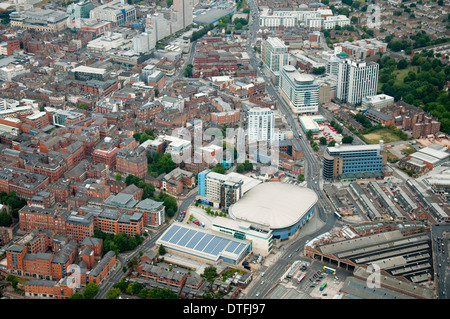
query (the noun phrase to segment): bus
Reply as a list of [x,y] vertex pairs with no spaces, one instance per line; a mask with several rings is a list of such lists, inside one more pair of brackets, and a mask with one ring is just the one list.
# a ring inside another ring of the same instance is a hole
[[305,274],[302,274],[298,279],[297,283],[300,284],[303,279],[305,278]]
[[336,218],[339,220],[342,220],[342,217],[336,210],[335,213],[334,212]]
[[336,274],[336,270],[332,268],[325,266],[323,268],[324,271],[330,274],[334,275]]
[[324,291],[323,290],[327,285],[327,283],[323,283],[320,287],[320,291]]

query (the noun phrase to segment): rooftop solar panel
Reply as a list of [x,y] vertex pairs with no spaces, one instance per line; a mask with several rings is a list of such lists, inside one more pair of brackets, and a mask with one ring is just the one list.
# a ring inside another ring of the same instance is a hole
[[234,251],[239,244],[239,243],[235,241],[231,241],[227,248],[226,247],[225,251],[230,252],[230,253]]
[[174,234],[170,240],[171,243],[177,244],[178,242],[185,234],[189,229],[185,228],[181,228]]
[[192,239],[193,235],[197,233],[197,231],[190,229],[192,230],[188,230],[188,232],[182,237],[178,243],[178,245],[182,246],[186,246],[190,239]]
[[195,250],[202,251],[204,248],[211,240],[214,236],[210,234],[206,234],[200,242],[199,242],[197,246],[195,246]]
[[245,244],[241,243],[234,251],[235,254],[240,254],[245,246]]
[[221,235],[211,234],[205,231],[187,226],[175,224],[171,226],[161,238],[163,242],[185,248],[195,250],[197,254],[208,254],[210,257],[203,255],[203,257],[214,260],[218,260],[221,256],[223,252],[226,252],[240,256],[248,244],[231,238],[223,237]]
[[180,229],[180,226],[174,225],[164,234],[164,236],[160,239],[164,241],[169,241],[172,236]]
[[205,233],[201,232],[197,232],[193,237],[187,244],[186,247],[192,249],[194,248],[205,235]]
[[223,251],[223,250],[230,241],[226,239],[221,239],[221,240],[218,244],[214,249],[212,252],[213,255],[216,255]]
[[220,241],[220,238],[218,237],[214,237],[209,243],[202,251],[206,253],[211,254],[213,249],[215,248]]

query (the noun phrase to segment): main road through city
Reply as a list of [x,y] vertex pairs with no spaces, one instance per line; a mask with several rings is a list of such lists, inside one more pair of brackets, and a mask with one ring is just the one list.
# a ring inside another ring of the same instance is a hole
[[316,212],[321,220],[324,222],[322,227],[314,232],[305,236],[299,235],[297,239],[284,250],[282,255],[275,264],[264,270],[265,274],[264,277],[257,277],[255,285],[250,289],[244,298],[262,298],[280,279],[294,260],[298,259],[300,252],[308,240],[332,229],[336,222],[333,213],[334,209],[322,192],[320,185],[320,178],[321,166],[319,161],[311,147],[302,129],[299,125],[297,116],[291,112],[291,109],[279,95],[273,84],[260,65],[253,48],[259,27],[258,18],[259,13],[254,0],[248,0],[247,3],[250,9],[250,13],[251,17],[249,23],[248,51],[252,67],[257,70],[257,74],[265,79],[266,87],[267,92],[276,100],[278,109],[281,111],[291,128],[294,138],[293,142],[295,146],[304,150],[305,156],[304,160],[305,166],[305,178],[307,182],[307,186],[316,192],[318,196],[318,202],[316,206]]
[[[322,233],[330,230],[334,227],[336,220],[331,212],[334,211],[331,204],[323,194],[319,183],[321,167],[320,163],[309,144],[303,131],[299,125],[297,116],[293,115],[289,106],[279,96],[277,91],[269,78],[259,66],[259,62],[253,47],[259,27],[258,22],[258,11],[253,0],[248,0],[247,3],[251,11],[251,15],[249,25],[248,51],[252,67],[257,70],[257,74],[265,79],[266,87],[267,92],[277,101],[278,108],[283,114],[291,128],[294,138],[293,142],[297,148],[303,149],[305,154],[305,178],[307,182],[307,186],[315,191],[318,196],[318,202],[316,206],[316,213],[323,222],[323,226],[307,236],[300,236],[290,245],[285,249],[283,254],[274,265],[270,266],[265,272],[264,280],[259,279],[253,288],[249,290],[245,298],[262,298],[273,286],[280,278],[294,260],[298,258],[300,249],[301,251],[308,240]],[[134,251],[123,254],[119,254],[115,268],[99,286],[100,289],[95,299],[105,299],[107,291],[112,288],[113,284],[121,280],[124,275],[122,268],[126,265],[129,260],[138,255],[140,250],[144,252],[153,247],[159,237],[169,225],[167,225],[159,230],[150,238],[146,239],[143,245]],[[189,196],[182,201],[179,207],[178,214],[174,219],[178,219],[180,215],[190,206],[195,199],[197,192],[192,192]],[[174,78],[175,79],[181,78],[185,67],[192,61],[195,50],[196,43],[193,43],[192,47],[184,66]]]

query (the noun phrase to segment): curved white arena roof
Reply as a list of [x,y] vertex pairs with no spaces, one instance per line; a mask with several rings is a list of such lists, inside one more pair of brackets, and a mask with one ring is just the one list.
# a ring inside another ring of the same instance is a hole
[[310,189],[280,182],[266,182],[256,186],[243,196],[240,200],[230,207],[229,212],[233,218],[270,226],[273,229],[280,229],[291,226],[298,222],[317,202],[318,198],[316,193]]

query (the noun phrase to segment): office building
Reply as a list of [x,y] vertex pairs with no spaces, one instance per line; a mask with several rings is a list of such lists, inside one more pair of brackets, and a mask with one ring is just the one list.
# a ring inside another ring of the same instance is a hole
[[341,103],[345,103],[351,106],[355,106],[360,105],[363,99],[367,96],[372,96],[377,94],[377,88],[379,68],[378,63],[372,62],[365,62],[357,60],[346,59],[341,61],[339,65],[338,78],[336,97]]
[[147,53],[154,49],[156,44],[156,38],[154,33],[152,29],[151,30],[150,28],[145,30],[145,31],[133,38],[133,50],[137,53]]
[[261,46],[261,59],[269,69],[273,72],[278,72],[285,65],[289,64],[288,58],[289,58],[287,45],[285,45],[283,41],[276,37],[270,37],[266,40],[263,40]]
[[72,3],[67,6],[67,14],[69,14],[69,20],[72,21],[78,19],[85,18],[89,18],[90,14],[90,12],[93,8],[93,4],[88,0],[81,0],[80,2]]
[[323,177],[327,180],[347,180],[370,179],[375,179],[383,176],[383,167],[387,162],[387,154],[384,150],[384,145],[382,140],[380,143],[373,145],[346,145],[336,144],[336,146],[327,148],[324,154],[323,167]]
[[311,75],[298,72],[294,66],[287,65],[282,68],[280,72],[279,87],[279,91],[286,102],[291,108],[293,112],[297,114],[310,115],[318,113],[319,95],[319,85],[315,82],[315,78]]
[[173,9],[177,16],[176,18],[182,30],[193,23],[193,8],[191,2],[191,0],[174,0],[173,3]]
[[12,27],[17,27],[25,29],[29,29],[38,31],[42,31],[55,32],[60,31],[66,28],[67,24],[68,15],[64,12],[60,11],[43,9],[39,8],[35,8],[19,12],[13,12],[9,15],[11,20],[10,22]]
[[373,108],[379,110],[389,106],[393,105],[394,101],[394,97],[386,95],[387,94],[381,94],[377,95],[369,96],[364,97],[362,101],[361,106],[365,108]]
[[122,26],[126,22],[131,21],[136,19],[136,13],[135,6],[127,4],[122,0],[115,0],[102,5],[95,8],[90,11],[90,18],[112,22],[116,26]]
[[249,142],[254,141],[266,141],[270,144],[274,137],[275,124],[274,123],[275,121],[274,112],[268,108],[255,107],[248,111],[248,138]]

